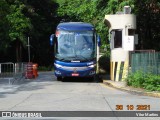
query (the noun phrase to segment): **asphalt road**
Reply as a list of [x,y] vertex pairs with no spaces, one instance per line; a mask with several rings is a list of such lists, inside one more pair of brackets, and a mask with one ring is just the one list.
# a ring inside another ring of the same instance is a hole
[[[69,78],[64,81],[56,81],[56,79],[52,72],[40,72],[38,79],[28,80],[23,80],[17,84],[11,85],[0,83],[0,111],[61,111],[59,112],[66,111],[121,111],[125,111],[126,116],[133,113],[129,111],[137,111],[137,113],[141,112],[142,109],[147,109],[147,111],[160,111],[160,98],[156,98],[152,97],[138,95],[123,91],[122,91],[109,87],[102,83],[95,83],[87,78],[79,79],[73,79]],[[132,118],[117,116],[114,113],[113,117],[103,117],[104,113],[101,117],[95,117],[98,112],[94,112],[90,117],[77,117],[73,115],[75,117],[63,117],[63,115],[60,117],[55,117],[53,118],[49,117],[46,119],[67,120],[74,119],[86,120],[90,119],[95,120],[99,119],[100,120],[156,120],[160,120],[160,117],[132,117]],[[1,119],[10,119],[8,118],[0,118]],[[137,115],[140,115],[138,114],[134,113]],[[55,113],[50,113],[53,114]],[[39,119],[41,118],[36,118]]]

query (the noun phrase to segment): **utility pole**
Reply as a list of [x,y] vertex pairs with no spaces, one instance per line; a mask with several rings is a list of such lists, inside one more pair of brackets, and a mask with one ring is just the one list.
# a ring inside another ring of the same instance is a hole
[[28,48],[28,57],[30,63],[30,45],[29,36],[28,39],[28,46],[27,44]]

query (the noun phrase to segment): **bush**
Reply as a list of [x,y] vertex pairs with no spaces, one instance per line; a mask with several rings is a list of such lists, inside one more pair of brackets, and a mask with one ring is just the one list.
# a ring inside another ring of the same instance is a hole
[[99,64],[99,68],[105,70],[106,73],[109,73],[110,71],[110,59],[111,58],[107,57],[107,55],[104,55],[100,57],[98,62]]
[[43,66],[39,66],[38,69],[38,71],[52,71],[53,69],[53,67],[48,66],[50,67]]
[[138,87],[144,87],[142,86],[144,82],[144,76],[143,72],[139,71],[138,71],[134,73],[131,73],[128,75],[127,82],[129,86]]
[[148,74],[146,74],[146,76],[145,80],[143,84],[143,87],[148,90],[155,91],[160,91],[160,75]]
[[134,73],[130,73],[127,78],[126,81],[127,79],[127,84],[130,86],[143,88],[147,90],[154,91],[160,91],[160,75],[157,75],[149,73],[144,73],[141,71],[137,71]]

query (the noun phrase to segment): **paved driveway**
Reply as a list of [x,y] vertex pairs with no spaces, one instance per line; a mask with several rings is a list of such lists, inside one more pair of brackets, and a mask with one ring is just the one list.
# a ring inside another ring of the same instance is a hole
[[[107,86],[102,83],[95,83],[91,81],[86,78],[82,79],[65,79],[65,82],[60,81],[56,81],[56,79],[52,72],[41,72],[37,79],[30,80],[26,80],[22,81],[16,85],[8,85],[0,84],[0,111],[62,111],[118,111],[128,111],[125,114],[127,115],[131,113],[130,105],[132,105],[134,111],[139,111],[137,105],[147,105],[148,111],[160,111],[160,99],[158,98],[144,96],[136,95],[115,89]],[[135,118],[120,117],[115,115],[114,117],[93,117],[96,115],[92,115],[94,116],[79,118],[68,118],[70,117],[65,118],[57,117],[56,119],[93,119],[98,120],[96,119],[120,120],[133,120],[145,119],[142,117],[140,118],[135,116]],[[156,117],[149,117],[144,120],[156,120],[160,119]],[[120,110],[116,110],[119,108]],[[103,113],[98,113],[101,114]],[[52,119],[54,118],[49,118]]]

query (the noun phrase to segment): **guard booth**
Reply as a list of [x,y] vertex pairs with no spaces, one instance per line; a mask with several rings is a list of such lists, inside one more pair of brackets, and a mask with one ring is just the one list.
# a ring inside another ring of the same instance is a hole
[[136,26],[136,16],[132,14],[131,13],[131,9],[129,6],[125,6],[123,12],[117,12],[117,14],[111,15],[105,15],[105,19],[104,22],[109,29],[109,36],[111,52],[110,65],[110,76],[111,80],[118,81],[122,81],[127,77],[129,69],[129,51],[133,51],[135,49],[135,45],[138,44],[138,36],[139,35],[135,34]]

